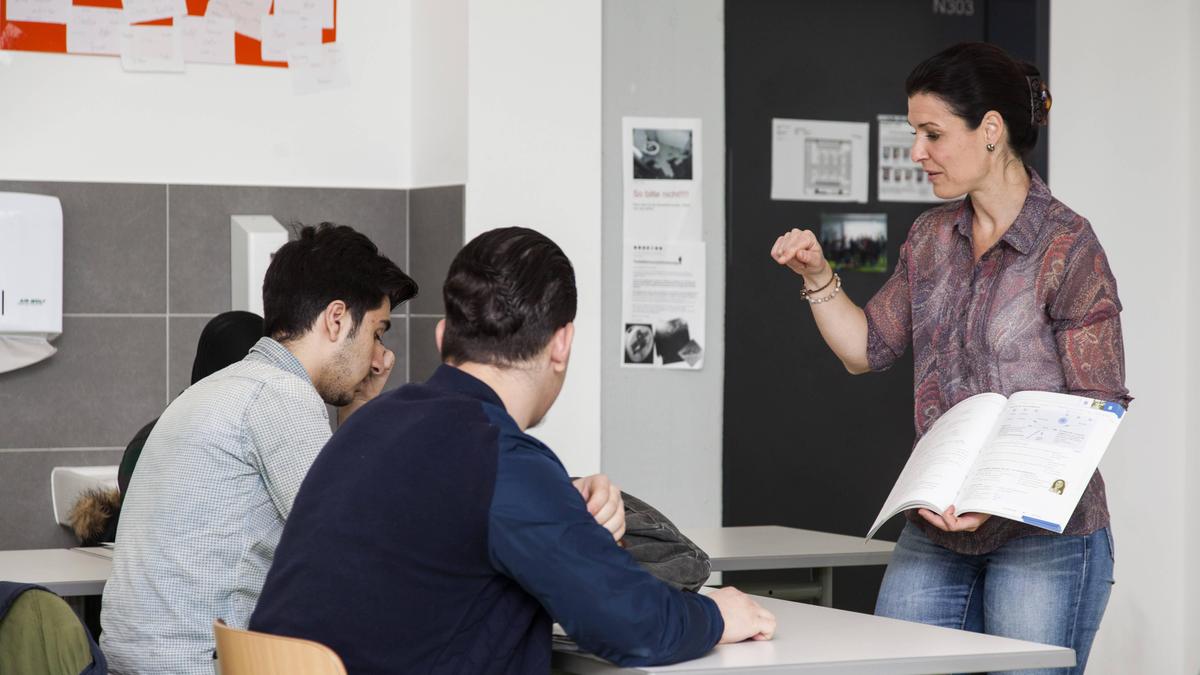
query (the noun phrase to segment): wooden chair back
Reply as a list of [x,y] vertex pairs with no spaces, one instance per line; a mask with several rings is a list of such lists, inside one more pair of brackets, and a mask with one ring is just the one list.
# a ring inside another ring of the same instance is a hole
[[213,626],[220,675],[348,675],[339,656],[330,648],[313,641],[228,627],[222,620],[216,619]]

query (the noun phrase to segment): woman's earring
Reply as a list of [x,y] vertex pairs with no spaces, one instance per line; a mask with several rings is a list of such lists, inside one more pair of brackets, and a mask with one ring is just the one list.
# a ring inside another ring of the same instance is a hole
[[988,152],[994,152],[995,148],[996,147],[994,143],[989,143],[985,145]]

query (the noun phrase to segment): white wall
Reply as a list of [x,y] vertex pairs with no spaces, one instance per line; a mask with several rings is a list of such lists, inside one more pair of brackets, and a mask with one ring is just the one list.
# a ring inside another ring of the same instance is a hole
[[592,474],[600,469],[600,398],[601,196],[601,0],[531,0],[515,3],[498,0],[470,0],[468,7],[468,133],[466,205],[466,238],[496,227],[520,225],[540,230],[559,244],[574,264],[579,295],[575,340],[566,386],[544,425],[532,432],[553,448],[573,475]]
[[462,185],[466,179],[467,141],[467,0],[412,0],[411,39],[412,87],[411,106],[411,187]]
[[0,61],[0,87],[6,103],[0,107],[0,179],[404,188],[412,185],[410,162],[412,127],[410,69],[410,0],[380,2],[340,2],[338,8],[338,39],[349,56],[351,88],[305,96],[292,95],[288,70],[268,67],[189,65],[185,74],[124,73],[118,58],[4,51],[10,57]]
[[[1184,531],[1187,535],[1185,575],[1186,582],[1183,599],[1186,610],[1184,629],[1185,639],[1184,672],[1191,674],[1200,673],[1200,641],[1194,638],[1200,634],[1200,575],[1193,573],[1200,560],[1200,536],[1196,536],[1195,524],[1200,522],[1200,498],[1191,490],[1185,488]],[[1185,224],[1187,236],[1185,251],[1200,244],[1200,235],[1195,232],[1200,223],[1200,131],[1195,128],[1195,122],[1200,113],[1200,6],[1194,3],[1190,6],[1190,56],[1187,66],[1189,74],[1191,96],[1188,117],[1191,122],[1186,132],[1190,139],[1191,164],[1187,184],[1191,195],[1190,224]],[[1194,412],[1200,404],[1200,393],[1195,386],[1200,380],[1200,352],[1195,347],[1200,336],[1200,265],[1194,262],[1187,268],[1186,306],[1190,309],[1186,341],[1188,357],[1186,365],[1187,398],[1186,409]],[[1200,486],[1200,414],[1189,414],[1184,452],[1187,459],[1185,486]]]
[[[648,3],[643,0],[607,0],[604,4],[604,201],[603,442],[603,468],[622,488],[656,506],[681,526],[712,527],[722,525],[722,431],[725,336],[725,192],[724,11],[722,0],[673,0]],[[707,244],[706,355],[702,371],[646,371],[620,368],[622,255],[622,164],[626,139],[621,139],[623,115],[702,118],[703,232]]]
[[1196,190],[1195,96],[1194,16],[1187,0],[1159,0],[1143,3],[1063,1],[1051,3],[1051,86],[1055,99],[1050,128],[1050,185],[1056,196],[1092,221],[1114,269],[1123,305],[1128,388],[1136,399],[1101,467],[1107,480],[1116,546],[1116,585],[1090,661],[1089,675],[1141,673],[1196,673],[1196,613],[1184,609],[1197,606],[1195,541],[1198,493],[1186,479],[1198,476],[1185,419],[1195,416],[1197,363],[1194,356],[1196,301],[1196,261],[1194,232],[1200,212],[1192,195]]

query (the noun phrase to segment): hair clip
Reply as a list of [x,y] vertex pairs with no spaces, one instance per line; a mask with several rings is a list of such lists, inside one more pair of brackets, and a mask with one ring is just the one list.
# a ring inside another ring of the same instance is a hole
[[1046,126],[1048,122],[1048,114],[1052,105],[1052,99],[1047,84],[1039,77],[1027,76],[1030,94],[1031,122],[1034,126]]

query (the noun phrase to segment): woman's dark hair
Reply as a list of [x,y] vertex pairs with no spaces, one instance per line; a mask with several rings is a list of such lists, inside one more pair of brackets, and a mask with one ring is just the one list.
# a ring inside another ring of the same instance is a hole
[[274,255],[264,278],[263,293],[265,334],[280,342],[296,339],[309,331],[317,318],[332,301],[341,300],[346,304],[354,323],[350,336],[356,332],[367,312],[377,308],[387,298],[392,308],[417,295],[417,283],[388,258],[380,254],[375,244],[364,235],[347,226],[324,223],[318,225],[301,227],[298,238],[281,247]]
[[1008,130],[1009,145],[1017,157],[1025,158],[1038,141],[1038,127],[1045,125],[1050,103],[1049,93],[1036,66],[1015,60],[999,47],[986,42],[957,43],[916,66],[906,80],[906,93],[909,98],[920,93],[932,94],[943,100],[956,115],[964,120],[971,130],[977,129],[988,110],[995,110],[1001,115]]
[[216,316],[205,325],[199,338],[190,382],[194,384],[231,364],[241,360],[264,334],[264,323],[262,317],[248,311],[229,311]]
[[577,297],[573,267],[563,251],[551,240],[538,232],[527,228],[509,227],[489,231],[476,237],[461,250],[451,264],[443,290],[446,312],[441,358],[452,363],[468,362],[505,366],[528,360],[545,348],[556,330],[575,320]]

